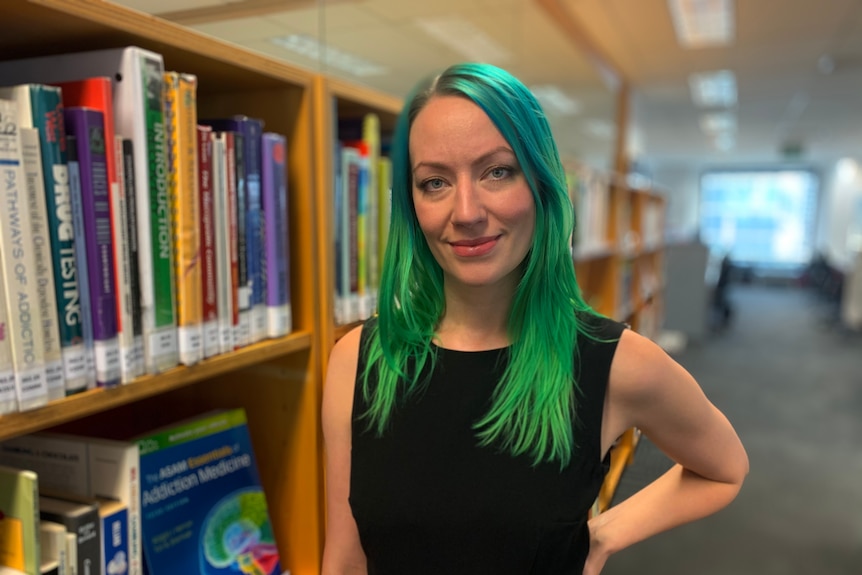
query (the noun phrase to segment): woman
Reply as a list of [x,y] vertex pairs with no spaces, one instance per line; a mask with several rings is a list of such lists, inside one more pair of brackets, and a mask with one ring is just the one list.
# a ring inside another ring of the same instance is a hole
[[[709,402],[691,376],[651,341],[592,311],[579,293],[567,244],[574,223],[558,152],[541,108],[524,84],[502,70],[485,64],[454,65],[413,95],[397,125],[393,143],[392,221],[381,280],[379,315],[342,338],[332,351],[324,393],[323,412],[327,473],[327,527],[323,573],[474,574],[536,573],[597,575],[611,554],[657,533],[717,511],[734,499],[749,468],[745,451],[727,419]],[[677,463],[669,472],[629,499],[587,520],[607,468],[609,448],[622,433],[635,425]]]

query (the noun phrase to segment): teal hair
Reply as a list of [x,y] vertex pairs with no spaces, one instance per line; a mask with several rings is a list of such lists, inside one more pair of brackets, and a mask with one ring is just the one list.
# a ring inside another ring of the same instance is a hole
[[379,287],[379,317],[367,336],[365,364],[361,390],[368,407],[365,417],[370,429],[382,435],[399,401],[422,388],[422,370],[434,364],[433,336],[445,309],[443,273],[430,250],[418,224],[412,198],[412,172],[408,138],[413,121],[432,97],[455,96],[469,99],[483,109],[512,148],[533,195],[536,208],[535,231],[531,247],[521,268],[523,272],[508,315],[509,361],[487,413],[473,425],[480,445],[496,447],[514,456],[527,455],[535,463],[557,461],[562,467],[569,463],[575,442],[573,423],[578,390],[575,374],[577,339],[586,333],[586,326],[577,319],[578,312],[593,312],[584,300],[577,285],[569,242],[574,226],[574,215],[559,154],[545,115],[531,91],[508,72],[488,64],[458,64],[415,88],[397,122],[392,145],[393,170],[391,220]]

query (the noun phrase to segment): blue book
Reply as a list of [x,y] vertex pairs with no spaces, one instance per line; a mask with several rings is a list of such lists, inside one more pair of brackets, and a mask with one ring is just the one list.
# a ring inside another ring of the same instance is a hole
[[292,324],[290,289],[289,219],[286,158],[287,148],[285,135],[266,132],[263,136],[263,148],[262,201],[264,217],[264,231],[265,255],[263,268],[266,287],[267,333],[268,337],[280,337],[290,332]]
[[235,575],[239,572],[263,575],[281,574],[279,557],[243,409],[237,409],[210,413],[137,438],[140,454],[141,502],[141,522],[144,556],[147,572],[160,575]]

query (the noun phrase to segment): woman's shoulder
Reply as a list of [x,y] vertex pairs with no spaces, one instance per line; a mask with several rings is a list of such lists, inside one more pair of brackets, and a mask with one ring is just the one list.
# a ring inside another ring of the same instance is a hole
[[579,326],[579,331],[586,336],[586,340],[598,343],[614,343],[618,342],[624,331],[629,327],[628,325],[592,311],[577,311],[576,315]]

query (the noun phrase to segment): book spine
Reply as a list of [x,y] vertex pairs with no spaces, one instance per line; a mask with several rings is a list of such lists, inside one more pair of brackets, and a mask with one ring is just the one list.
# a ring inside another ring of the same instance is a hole
[[100,529],[101,533],[100,552],[102,560],[100,564],[102,573],[106,575],[113,575],[127,572],[126,570],[129,565],[128,558],[130,554],[129,548],[128,519],[128,510],[124,507],[115,510],[109,514],[100,513]]
[[87,252],[87,269],[91,319],[93,328],[96,380],[97,386],[110,386],[119,384],[121,379],[120,349],[117,333],[113,232],[111,222],[111,201],[107,167],[107,147],[114,144],[105,140],[103,113],[92,108],[68,107],[65,111],[65,119],[69,135],[76,138],[79,174],[81,185],[81,204],[83,220],[83,239]]
[[31,221],[32,242],[34,250],[40,317],[44,346],[46,381],[49,401],[65,397],[65,386],[62,357],[62,347],[60,342],[53,270],[50,259],[51,254],[42,166],[38,130],[34,128],[21,128],[22,150],[27,188],[28,205]]
[[358,152],[355,148],[346,147],[343,149],[342,168],[344,172],[343,184],[345,188],[345,263],[345,279],[348,305],[347,316],[347,322],[357,321],[360,317],[359,300],[359,275],[358,222],[360,174],[360,165],[361,159]]
[[265,221],[265,261],[267,296],[267,336],[272,337],[280,337],[290,332],[292,322],[290,301],[289,244],[289,224],[286,158],[286,138],[280,134],[268,133],[263,135],[263,191],[262,204]]
[[167,143],[167,160],[169,179],[169,193],[171,200],[173,257],[176,292],[177,327],[180,361],[185,365],[193,365],[203,357],[200,249],[200,216],[197,174],[196,93],[196,80],[195,76],[166,71],[164,78],[164,102]]
[[[248,293],[247,284],[243,283],[244,241],[244,234],[240,232],[245,227],[241,224],[244,220],[240,215],[241,194],[239,194],[236,162],[237,133],[228,132],[226,142],[227,176],[227,189],[229,228],[230,270],[231,284],[233,339],[234,349],[247,345],[248,333]],[[245,313],[242,308],[244,302],[246,306]]]
[[376,114],[370,113],[364,116],[362,128],[362,137],[367,146],[368,151],[366,168],[367,168],[366,196],[367,201],[366,240],[367,280],[367,312],[369,317],[377,308],[377,298],[379,282],[379,262],[378,258],[379,248],[378,223],[380,215],[378,190],[380,146],[380,125],[379,118]]
[[64,525],[67,531],[76,535],[77,551],[77,572],[81,574],[101,575],[101,523],[98,513],[98,507],[94,504],[85,511],[74,515],[46,510],[45,502],[47,498],[42,496],[42,503],[40,507],[40,515],[43,520],[53,521]]
[[228,134],[223,132],[219,133],[213,132],[211,136],[212,144],[214,208],[215,225],[218,311],[219,353],[226,353],[234,349],[234,313],[235,293],[232,272],[232,256],[234,252],[231,248],[232,244],[231,227],[233,219],[230,207],[231,202],[228,196],[228,177],[226,142]]
[[44,357],[44,341],[40,324],[39,301],[36,274],[36,265],[23,165],[21,142],[17,114],[17,103],[9,100],[0,100],[0,162],[0,242],[0,259],[5,272],[5,284],[8,327],[11,338],[12,351],[19,410],[23,411],[44,405],[48,399]]
[[259,120],[251,118],[242,118],[239,122],[242,130],[245,149],[246,195],[247,199],[246,212],[246,247],[251,303],[251,343],[265,339],[267,331],[265,277],[262,270],[262,263],[264,259],[262,203],[261,193],[262,149],[262,141],[263,123]]
[[140,376],[146,373],[146,364],[144,356],[143,314],[142,307],[141,284],[142,280],[140,275],[137,206],[137,192],[135,172],[134,149],[134,144],[131,139],[123,138],[121,160],[122,166],[126,213],[125,217],[127,232],[127,247],[129,255],[130,302],[131,306],[131,327],[133,338],[133,357],[132,362],[136,369],[136,375]]
[[168,171],[166,151],[167,139],[163,108],[163,81],[164,67],[161,59],[142,54],[141,61],[145,142],[141,142],[146,163],[147,188],[138,194],[139,248],[142,258],[148,265],[140,270],[146,283],[142,285],[146,358],[148,372],[155,373],[176,365],[178,361],[177,325],[175,312],[173,262],[171,231],[171,210],[167,177]]
[[12,357],[12,350],[10,341],[5,289],[5,275],[0,265],[0,415],[18,411],[18,405]]
[[218,294],[216,260],[216,230],[213,182],[213,153],[212,128],[208,126],[198,125],[196,130],[198,153],[198,183],[200,214],[200,253],[202,288],[201,293],[202,303],[203,339],[204,357],[210,357],[219,353]]
[[344,225],[346,204],[345,191],[342,164],[343,148],[341,142],[335,139],[333,154],[334,173],[333,178],[333,198],[334,260],[334,320],[337,325],[343,325],[347,323],[347,294],[345,276],[344,272],[346,251],[345,234],[346,230]]
[[117,178],[116,186],[112,190],[112,221],[114,233],[115,262],[118,266],[116,270],[117,275],[118,333],[120,347],[121,383],[128,384],[141,374],[135,353],[132,313],[133,313],[129,231],[127,215],[126,176],[124,171],[122,147],[123,141],[121,137],[115,135],[114,142],[115,173]]
[[378,260],[381,266],[384,259],[388,238],[391,213],[391,173],[392,169],[391,160],[386,157],[381,157],[378,161],[378,208],[379,212],[378,223]]
[[[93,332],[91,308],[87,252],[85,241],[76,241],[74,245],[76,266],[79,271],[78,280],[80,303],[82,311],[81,320],[85,350],[87,389],[96,387],[96,374]],[[85,228],[84,223],[83,206],[77,138],[67,134],[66,139],[67,160],[69,179],[69,195],[74,229],[83,236]]]
[[248,192],[246,176],[246,147],[244,143],[244,135],[239,132],[233,132],[233,151],[234,161],[233,170],[235,174],[233,192],[236,221],[236,231],[238,278],[238,331],[235,337],[235,342],[238,347],[243,347],[251,344],[251,289],[248,253]]
[[51,259],[55,281],[55,287],[64,370],[64,377],[67,395],[81,391],[88,387],[87,352],[84,341],[83,326],[84,315],[80,300],[79,271],[76,264],[75,247],[75,232],[70,201],[70,186],[66,155],[66,145],[62,98],[59,88],[40,85],[31,85],[30,92],[34,127],[39,130],[43,176],[52,254]]

